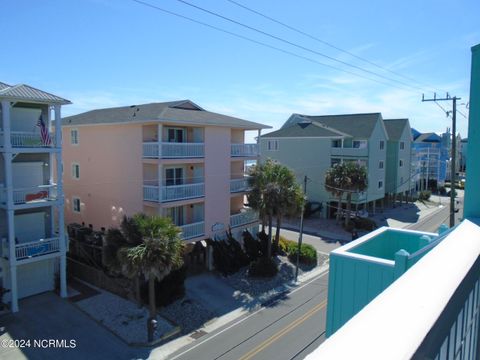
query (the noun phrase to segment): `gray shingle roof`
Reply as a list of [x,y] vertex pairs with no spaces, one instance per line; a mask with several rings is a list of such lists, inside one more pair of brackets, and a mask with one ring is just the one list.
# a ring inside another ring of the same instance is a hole
[[99,109],[63,118],[63,126],[95,124],[131,123],[154,122],[168,122],[204,125],[225,126],[234,128],[251,129],[259,129],[272,128],[269,126],[233,117],[206,111],[188,100],[177,101],[158,103],[153,103],[112,108]]
[[3,83],[0,87],[0,99],[6,99],[20,101],[34,102],[50,104],[70,104],[70,101],[57,96],[24,84],[21,84],[13,86],[9,86]]
[[384,119],[384,123],[388,136],[389,140],[395,141],[399,141],[405,128],[409,123],[409,119]]
[[262,138],[270,138],[293,137],[341,137],[342,134],[326,127],[320,124],[313,122],[300,122],[287,127],[283,127],[276,131],[263,135]]
[[316,116],[293,114],[282,127],[288,127],[295,123],[302,121],[306,119],[322,124],[330,128],[351,136],[355,138],[368,139],[371,135],[379,118],[382,119],[381,114],[379,113],[367,113],[363,114],[354,114],[332,115]]

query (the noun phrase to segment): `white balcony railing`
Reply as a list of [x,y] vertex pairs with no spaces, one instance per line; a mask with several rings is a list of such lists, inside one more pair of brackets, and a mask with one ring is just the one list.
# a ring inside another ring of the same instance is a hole
[[181,237],[185,240],[197,237],[204,235],[205,231],[204,230],[204,222],[202,221],[203,222],[199,222],[180,226],[180,227],[182,231]]
[[257,144],[231,144],[231,156],[234,157],[255,157],[259,155],[258,146]]
[[248,211],[241,212],[237,214],[234,214],[230,216],[230,226],[233,227],[237,227],[258,221],[258,215],[255,211],[251,210],[246,210]]
[[[204,183],[196,183],[192,184],[177,185],[167,186],[161,186],[161,202],[165,202],[183,200],[202,197],[204,196]],[[145,201],[159,202],[159,187],[154,185],[143,185],[143,197]]]
[[235,179],[231,179],[230,182],[230,193],[250,191],[250,185],[249,183],[250,177],[243,177],[245,178]]
[[169,186],[162,186],[162,202],[182,200],[193,198],[204,197],[204,183],[196,183],[194,184],[177,185]]
[[[35,132],[21,132],[11,131],[11,141],[12,147],[24,147],[28,148],[43,147],[54,147],[54,135],[50,132],[49,135],[50,141],[42,139],[39,131]],[[0,146],[4,146],[4,135],[2,131],[0,134]]]
[[[412,359],[478,359],[478,351],[480,312],[480,227],[476,223],[465,220],[448,234],[441,242],[367,305],[305,359],[307,360],[322,359]],[[359,289],[370,284],[358,284]],[[446,266],[446,264],[455,264],[455,266]]]
[[164,159],[173,158],[204,158],[204,143],[192,143],[156,142],[144,142],[143,145],[143,157],[148,158],[166,158]]
[[[40,239],[41,240],[25,243],[16,244],[15,251],[16,259],[20,260],[28,258],[36,257],[48,254],[59,251],[59,237],[54,238]],[[8,257],[8,243],[5,241],[3,245],[3,256]]]
[[16,189],[13,190],[13,201],[15,205],[32,203],[48,201],[52,201],[57,199],[57,188],[55,184],[51,185],[42,185],[35,187]]

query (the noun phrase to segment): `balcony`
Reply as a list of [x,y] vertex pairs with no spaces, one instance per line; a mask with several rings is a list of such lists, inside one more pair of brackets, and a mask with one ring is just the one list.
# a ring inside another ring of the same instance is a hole
[[230,182],[230,191],[231,193],[244,192],[249,191],[251,188],[249,181],[250,181],[250,177],[242,177],[244,178],[236,179],[231,179]]
[[194,238],[201,236],[205,234],[204,227],[204,222],[202,221],[203,222],[198,222],[190,224],[179,226],[182,231],[181,236],[183,240],[186,240]]
[[164,142],[143,142],[143,157],[146,158],[159,159],[157,158],[166,159],[196,158],[204,158],[204,143],[186,143]]
[[[354,359],[478,359],[478,345],[480,314],[480,228],[478,219],[464,221],[456,227],[450,230],[439,244],[424,256],[410,269],[367,305],[310,355],[305,359],[343,359],[352,358],[352,348],[355,353]],[[356,289],[365,289],[367,284],[357,283]],[[349,296],[357,297],[352,291]]]
[[[49,201],[53,201],[57,200],[57,188],[56,184],[51,184],[49,185],[42,185],[34,187],[15,189],[13,191],[13,201],[14,205],[35,205]],[[7,198],[6,189],[0,189],[0,202],[2,205],[6,205]]]
[[[25,243],[16,244],[15,249],[15,255],[17,261],[22,261],[54,253],[59,251],[59,240],[58,236],[53,238],[41,239],[36,241]],[[8,258],[9,252],[8,244],[6,240],[2,241],[2,253],[3,257]]]
[[234,157],[255,157],[259,156],[258,145],[256,144],[231,144],[231,156]]
[[[161,202],[166,202],[184,200],[195,198],[199,198],[204,196],[204,183],[185,184],[179,185],[163,186],[160,188],[161,192]],[[143,189],[144,199],[146,201],[159,202],[159,187],[155,185],[144,185]]]
[[247,210],[236,214],[232,214],[230,217],[230,225],[233,229],[233,227],[237,227],[249,224],[256,222],[258,222],[258,215],[255,211],[251,210]]
[[[51,133],[49,133],[50,139],[50,143],[43,141],[41,136],[39,132],[21,132],[11,131],[11,141],[12,147],[17,148],[50,148],[54,147],[54,135]],[[4,147],[4,133],[0,131],[0,147]]]
[[351,147],[347,148],[343,147],[331,147],[331,156],[339,156],[360,157],[367,157],[368,155],[368,149],[367,147],[363,148],[355,148]]

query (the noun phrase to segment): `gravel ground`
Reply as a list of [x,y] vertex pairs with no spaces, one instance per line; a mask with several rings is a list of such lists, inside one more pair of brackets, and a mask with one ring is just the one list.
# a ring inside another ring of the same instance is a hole
[[[148,317],[148,310],[145,308],[139,308],[137,304],[100,289],[101,293],[76,303],[82,310],[101,323],[128,343],[147,343],[147,329],[146,324]],[[157,329],[153,339],[158,339],[169,331],[174,329],[174,326],[162,317],[157,316]]]
[[165,318],[175,323],[181,327],[181,335],[187,334],[203,326],[208,321],[216,317],[215,313],[207,309],[194,300],[185,297],[165,307],[160,310],[160,315]]
[[[248,267],[244,267],[235,274],[225,277],[225,280],[230,286],[239,292],[235,295],[245,303],[251,302],[256,298],[262,301],[278,292],[276,288],[294,279],[295,273],[295,265],[290,262],[286,256],[277,256],[276,260],[279,267],[279,272],[274,278],[254,278],[248,276]],[[321,254],[317,254],[318,258],[318,266],[322,265],[327,261],[328,256]],[[300,275],[313,269],[315,267],[304,267],[300,266],[299,271],[299,275]]]

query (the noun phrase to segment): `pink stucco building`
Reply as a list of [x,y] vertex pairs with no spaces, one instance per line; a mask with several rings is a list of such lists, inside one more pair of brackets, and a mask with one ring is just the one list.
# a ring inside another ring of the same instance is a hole
[[169,216],[182,228],[182,236],[188,243],[224,234],[230,226],[235,233],[258,226],[257,216],[244,205],[248,182],[244,174],[245,161],[258,159],[258,144],[245,144],[245,131],[255,130],[259,133],[268,126],[232,117],[206,111],[189,100],[93,110],[66,118],[63,123],[64,181],[66,223],[83,223],[98,230],[118,225],[124,215],[132,215],[139,212]]

